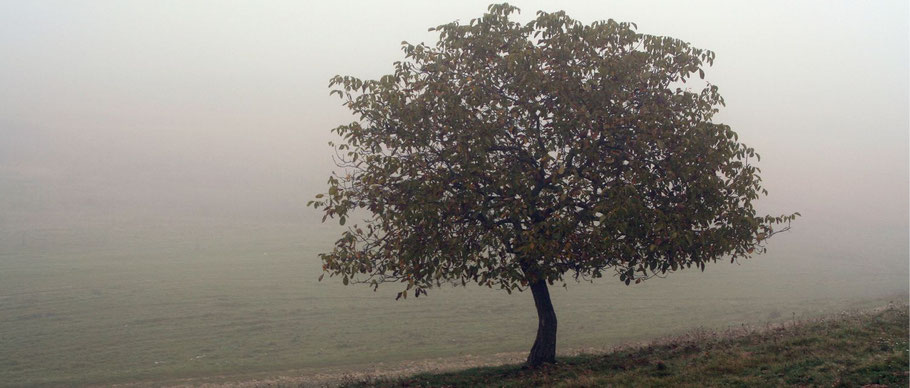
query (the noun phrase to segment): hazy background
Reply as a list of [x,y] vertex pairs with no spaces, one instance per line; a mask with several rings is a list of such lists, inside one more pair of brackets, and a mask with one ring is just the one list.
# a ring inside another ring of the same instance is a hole
[[[84,222],[155,222],[172,217],[313,220],[303,204],[323,186],[331,167],[328,130],[353,118],[328,94],[327,80],[336,73],[375,78],[391,70],[391,63],[400,58],[399,41],[434,41],[427,28],[456,19],[466,21],[483,13],[488,1],[448,2],[217,2],[147,1],[37,2],[3,1],[0,10],[0,176],[2,226],[7,232],[34,223],[79,225]],[[824,238],[827,248],[863,252],[881,248],[906,266],[908,218],[908,14],[906,1],[852,2],[635,2],[591,1],[559,4],[571,15],[585,22],[606,18],[637,22],[641,32],[674,36],[717,52],[717,61],[708,78],[720,87],[728,105],[718,118],[739,132],[743,141],[762,153],[763,178],[771,194],[761,206],[774,214],[799,210],[804,216],[793,233]],[[548,2],[518,1],[526,20],[538,9],[557,10]]]
[[[323,188],[332,166],[329,129],[353,119],[336,98],[328,97],[328,78],[339,73],[374,79],[392,70],[391,63],[402,58],[399,42],[436,41],[426,28],[458,19],[465,22],[484,13],[489,1],[228,2],[224,1],[28,1],[0,0],[0,311],[35,308],[52,300],[15,299],[16,294],[35,295],[104,281],[76,277],[73,273],[103,273],[114,268],[122,278],[142,278],[152,268],[169,275],[191,267],[199,271],[230,271],[235,280],[268,264],[287,282],[312,282],[319,272],[315,253],[330,247],[335,229],[318,225],[319,215],[304,204]],[[716,119],[730,125],[763,156],[759,165],[770,196],[761,200],[758,208],[772,214],[802,212],[791,232],[773,239],[761,275],[749,274],[757,286],[791,272],[816,293],[866,291],[863,297],[907,294],[910,162],[908,2],[904,1],[696,2],[568,1],[564,2],[512,1],[523,10],[519,20],[530,20],[536,10],[561,10],[586,23],[607,18],[638,23],[639,32],[676,37],[718,53],[707,79],[719,86],[727,104]],[[284,255],[281,263],[258,257],[239,266],[228,258],[232,252],[259,252],[280,245]],[[41,343],[34,332],[14,333],[24,353]],[[0,371],[39,375],[44,371],[28,364],[2,364]],[[332,285],[286,292],[308,298]],[[204,268],[187,266],[195,253],[206,258]],[[13,329],[34,324],[7,320],[7,341]],[[398,290],[394,285],[369,296],[393,297]],[[98,263],[99,252],[119,252]]]

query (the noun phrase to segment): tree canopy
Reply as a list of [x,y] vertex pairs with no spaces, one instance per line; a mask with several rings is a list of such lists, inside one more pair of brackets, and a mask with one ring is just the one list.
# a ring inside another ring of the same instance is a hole
[[763,194],[755,150],[741,143],[731,127],[711,120],[724,101],[715,85],[702,81],[716,54],[673,38],[638,33],[636,24],[606,20],[584,25],[561,12],[538,12],[535,19],[523,24],[509,19],[518,9],[507,4],[496,4],[484,15],[465,24],[454,22],[431,28],[440,35],[436,45],[402,43],[405,59],[394,63],[394,72],[373,81],[338,75],[329,84],[358,119],[333,130],[342,140],[333,144],[339,168],[328,180],[328,191],[310,203],[343,224],[356,217],[329,253],[322,254],[323,270],[347,283],[401,282],[404,289],[397,296],[426,294],[427,289],[447,283],[474,283],[513,292],[541,279],[550,285],[572,279],[591,279],[613,274],[626,285],[693,265],[704,270],[706,263],[747,257],[764,251],[764,241],[799,215],[758,216],[752,204]]

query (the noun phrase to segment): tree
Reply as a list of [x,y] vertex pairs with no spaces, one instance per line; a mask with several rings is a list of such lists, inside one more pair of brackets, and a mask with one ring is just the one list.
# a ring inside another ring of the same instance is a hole
[[[375,289],[383,282],[402,282],[400,297],[426,295],[427,289],[447,283],[472,283],[514,291],[531,290],[539,318],[538,333],[527,361],[530,366],[555,362],[557,320],[547,286],[572,280],[588,280],[612,273],[627,285],[674,271],[724,259],[737,260],[765,250],[763,242],[799,215],[757,216],[752,203],[763,193],[757,168],[749,163],[760,156],[739,141],[731,127],[711,121],[723,101],[716,86],[692,78],[704,78],[704,66],[712,64],[715,54],[676,39],[638,33],[636,24],[607,20],[585,25],[560,12],[538,12],[535,19],[523,25],[508,18],[519,9],[500,3],[466,25],[454,22],[433,28],[440,36],[435,46],[402,42],[405,59],[394,63],[394,73],[373,81],[338,75],[329,84],[359,120],[333,129],[343,140],[335,145],[337,165],[344,170],[330,176],[328,191],[309,203],[344,225],[348,218],[363,215],[363,224],[349,226],[329,253],[321,254],[324,272],[348,282],[367,283]],[[698,92],[686,87],[686,82],[703,84]]]

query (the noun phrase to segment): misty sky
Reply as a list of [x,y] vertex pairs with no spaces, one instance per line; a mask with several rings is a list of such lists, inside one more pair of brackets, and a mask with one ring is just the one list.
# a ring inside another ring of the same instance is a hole
[[[150,222],[156,216],[281,218],[308,221],[317,216],[303,204],[322,189],[332,167],[329,129],[352,120],[337,98],[328,96],[328,78],[339,73],[373,79],[392,70],[391,63],[402,58],[399,42],[435,42],[427,28],[458,19],[466,21],[485,12],[488,1],[375,1],[328,2],[274,1],[26,1],[0,0],[0,214],[0,228],[11,230],[33,223],[66,221],[74,225],[94,217],[121,217]],[[762,176],[771,196],[760,200],[759,209],[775,214],[799,211],[804,215],[789,237],[791,245],[801,241],[833,251],[873,252],[907,266],[909,168],[908,77],[908,5],[907,1],[692,2],[574,1],[558,2],[512,1],[523,10],[519,20],[530,20],[536,10],[561,10],[586,23],[607,18],[638,23],[639,32],[677,37],[718,54],[707,79],[719,86],[727,104],[715,120],[730,124],[744,142],[762,154]]]

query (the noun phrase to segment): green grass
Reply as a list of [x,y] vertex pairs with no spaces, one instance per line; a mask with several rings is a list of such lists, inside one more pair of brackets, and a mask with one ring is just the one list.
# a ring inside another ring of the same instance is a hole
[[440,374],[423,374],[401,379],[348,382],[349,387],[376,386],[485,386],[508,387],[644,386],[685,387],[720,386],[730,387],[773,386],[816,386],[855,387],[873,384],[901,387],[908,386],[908,308],[904,305],[862,313],[847,314],[799,323],[787,323],[759,329],[744,327],[739,330],[723,332],[702,331],[649,345],[597,355],[588,355],[560,358],[557,364],[534,370],[515,365],[471,369],[457,372]]
[[[321,268],[316,254],[331,248],[337,228],[305,224],[236,224],[169,219],[165,221],[91,225],[80,222],[78,227],[21,228],[0,233],[0,386],[69,386],[223,378],[219,381],[261,376],[294,375],[300,370],[355,369],[366,365],[527,351],[536,331],[536,318],[530,293],[512,294],[480,287],[432,289],[428,297],[394,301],[399,285],[384,285],[375,293],[366,287],[344,286],[336,278],[317,283]],[[893,268],[858,259],[856,266],[821,266],[829,257],[786,248],[788,235],[776,241],[780,251],[737,264],[717,263],[704,272],[686,271],[628,287],[609,277],[595,284],[569,283],[568,289],[554,287],[551,292],[560,322],[559,349],[605,349],[615,345],[683,332],[696,327],[719,329],[802,318],[881,303],[884,298],[905,298],[907,287],[906,267]]]

